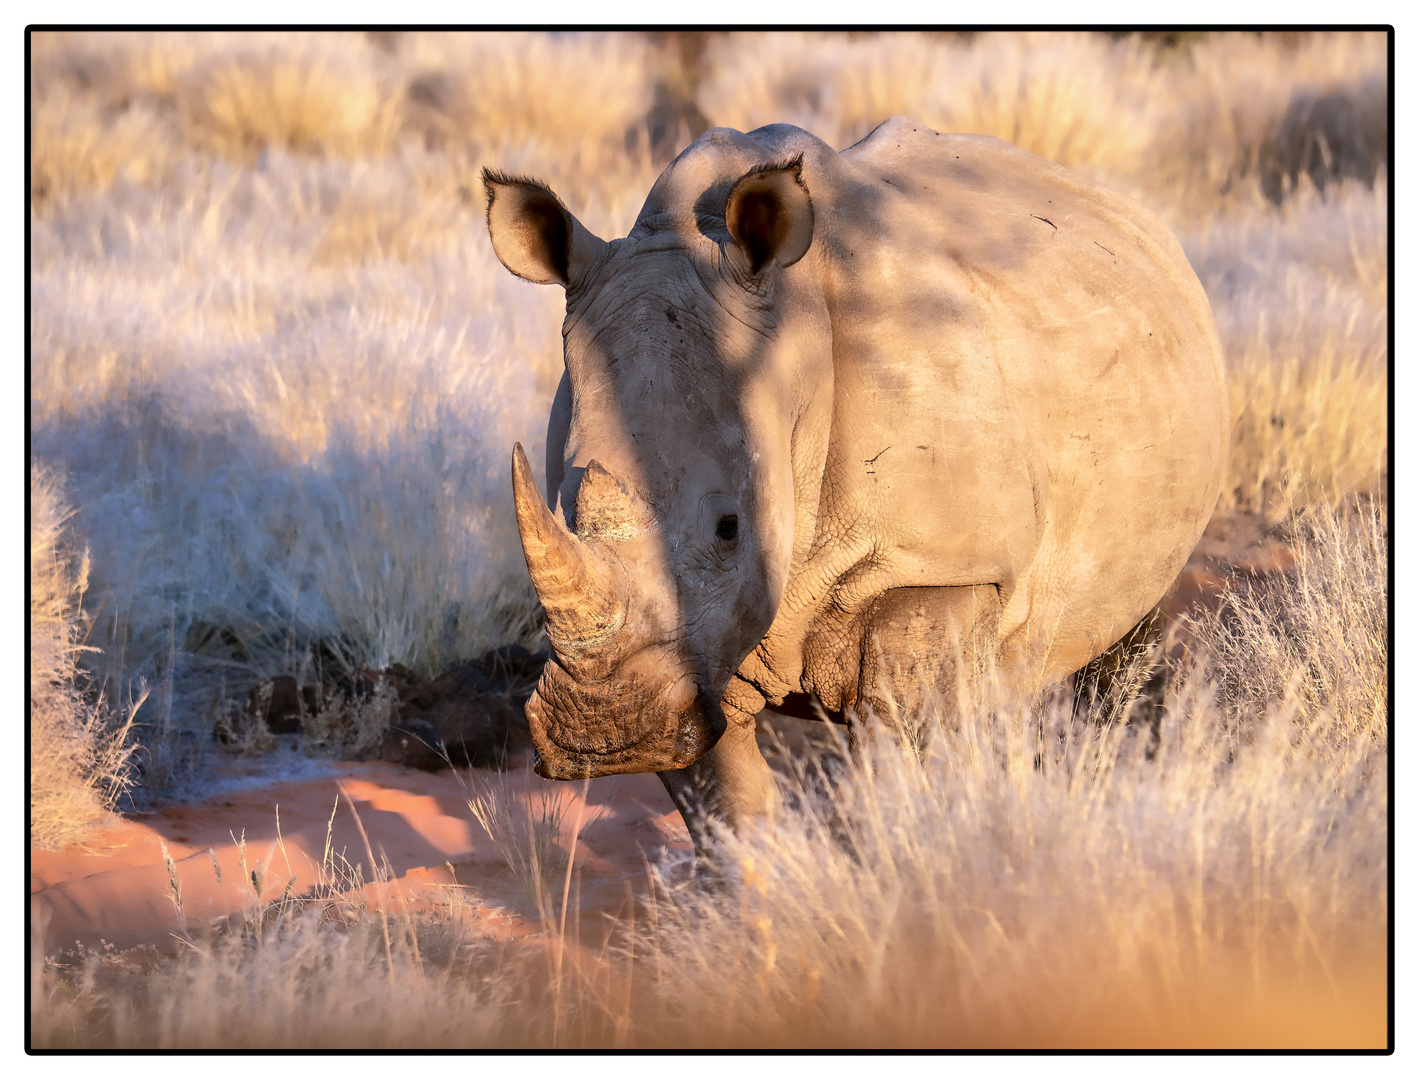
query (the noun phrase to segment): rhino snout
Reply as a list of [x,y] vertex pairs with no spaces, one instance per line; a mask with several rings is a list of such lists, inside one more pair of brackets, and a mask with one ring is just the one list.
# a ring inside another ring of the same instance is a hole
[[544,778],[568,780],[607,775],[684,768],[713,746],[725,729],[725,717],[717,704],[688,673],[656,688],[634,674],[593,684],[578,683],[554,661],[549,661],[536,691],[527,703],[526,712],[537,756],[535,771]]

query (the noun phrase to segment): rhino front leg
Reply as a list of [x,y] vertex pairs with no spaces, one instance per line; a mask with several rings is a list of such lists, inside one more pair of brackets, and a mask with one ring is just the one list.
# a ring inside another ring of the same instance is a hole
[[659,771],[659,776],[685,821],[698,855],[707,855],[712,839],[710,820],[715,819],[737,831],[772,814],[777,798],[774,778],[755,740],[755,718],[726,708],[727,728],[715,745],[692,764],[682,769]]
[[992,585],[952,587],[901,587],[884,591],[870,609],[864,622],[857,708],[869,707],[879,718],[894,724],[902,717],[915,717],[927,707],[923,689],[942,695],[942,705],[952,710],[963,690],[967,694],[985,659],[981,650],[993,651],[1000,610],[998,592]]

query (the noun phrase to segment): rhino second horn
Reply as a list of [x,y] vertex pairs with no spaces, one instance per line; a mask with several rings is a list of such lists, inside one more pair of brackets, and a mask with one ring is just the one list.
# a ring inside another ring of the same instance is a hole
[[612,471],[594,458],[585,467],[575,498],[575,531],[578,537],[619,540],[632,539],[654,524],[654,518],[643,501],[626,486]]
[[624,575],[571,534],[546,505],[536,485],[523,448],[518,442],[514,447],[512,466],[515,507],[525,559],[534,585],[545,610],[548,636],[560,655],[568,658],[593,649],[614,637],[623,626],[626,612],[626,592]]

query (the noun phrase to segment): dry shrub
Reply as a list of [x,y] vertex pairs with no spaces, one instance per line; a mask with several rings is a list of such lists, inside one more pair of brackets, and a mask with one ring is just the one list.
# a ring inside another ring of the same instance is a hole
[[38,208],[53,200],[62,200],[81,190],[107,187],[121,174],[141,184],[158,184],[166,177],[173,158],[172,135],[160,117],[150,109],[138,104],[113,118],[105,117],[91,100],[61,92],[31,105],[32,134],[29,159],[31,204]]
[[394,142],[398,131],[398,108],[392,91],[378,75],[338,46],[294,53],[274,43],[260,51],[235,51],[191,74],[178,99],[193,144],[233,159],[246,159],[271,146],[302,152],[352,156],[384,154]]
[[329,751],[342,758],[359,758],[374,753],[397,716],[398,693],[391,684],[382,679],[377,682],[368,696],[342,696],[326,703],[326,707],[313,715],[306,715],[303,708],[300,721],[304,744],[311,749]]
[[1210,297],[1228,362],[1233,422],[1229,474],[1220,505],[1280,519],[1294,506],[1317,501],[1336,504],[1351,493],[1376,491],[1382,485],[1387,454],[1388,306],[1387,184],[1368,189],[1352,181],[1320,194],[1303,178],[1300,192],[1281,207],[1222,218],[1183,242]]
[[83,649],[85,615],[81,606],[90,566],[87,548],[80,553],[66,530],[72,511],[65,506],[61,482],[53,472],[36,463],[30,463],[30,700],[30,844],[44,848],[58,848],[82,839],[92,825],[102,819],[130,784],[130,724],[116,720],[101,698],[94,696],[76,662]]
[[[1315,114],[1317,100],[1340,97],[1352,104],[1356,143],[1342,145],[1330,130],[1340,175],[1374,175],[1374,167],[1386,154],[1383,137],[1375,141],[1374,124],[1384,125],[1384,101],[1388,78],[1385,34],[1376,32],[1263,34],[1224,32],[1212,34],[1186,52],[1185,60],[1169,66],[1164,92],[1172,106],[1161,113],[1156,145],[1170,147],[1169,153],[1150,155],[1148,165],[1159,208],[1170,212],[1171,224],[1182,225],[1185,215],[1207,214],[1224,205],[1254,207],[1263,191],[1274,202],[1297,181],[1297,169],[1316,133],[1324,134],[1329,120]],[[1355,152],[1367,155],[1367,162],[1341,160]]]

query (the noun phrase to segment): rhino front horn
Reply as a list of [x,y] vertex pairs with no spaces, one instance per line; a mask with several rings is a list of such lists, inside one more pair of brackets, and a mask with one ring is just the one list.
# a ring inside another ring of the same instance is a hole
[[515,507],[524,555],[532,581],[546,613],[547,635],[560,657],[569,658],[592,651],[615,636],[623,626],[626,613],[626,582],[623,570],[609,562],[599,551],[571,534],[547,506],[536,485],[524,450],[518,442],[513,449],[512,472]]

